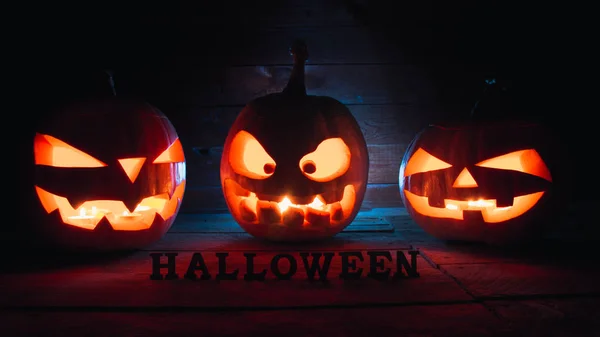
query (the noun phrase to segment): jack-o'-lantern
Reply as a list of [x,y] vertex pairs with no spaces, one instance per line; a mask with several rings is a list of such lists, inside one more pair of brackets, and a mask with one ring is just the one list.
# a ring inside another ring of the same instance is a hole
[[304,66],[308,55],[305,44],[298,40],[290,50],[294,58],[294,65],[288,84],[282,92],[263,96],[252,101],[242,110],[233,124],[226,139],[220,167],[222,188],[226,202],[233,217],[245,231],[254,236],[276,241],[306,241],[330,237],[340,232],[354,220],[361,206],[367,183],[369,162],[366,144],[362,132],[353,116],[345,105],[331,97],[307,95],[304,83]]
[[444,240],[475,241],[497,244],[515,243],[539,237],[545,226],[543,220],[548,215],[553,195],[554,179],[549,161],[552,139],[549,130],[539,124],[510,121],[470,121],[453,124],[431,125],[416,135],[407,150],[402,161],[399,174],[400,191],[403,202],[413,220],[431,235]]
[[141,248],[160,239],[174,222],[184,194],[185,184],[185,158],[181,143],[173,126],[164,114],[148,103],[127,100],[114,97],[74,104],[62,110],[52,120],[41,127],[34,139],[34,156],[36,168],[36,181],[35,190],[46,214],[39,219],[42,233],[51,241],[70,248],[87,248],[97,250],[112,250]]

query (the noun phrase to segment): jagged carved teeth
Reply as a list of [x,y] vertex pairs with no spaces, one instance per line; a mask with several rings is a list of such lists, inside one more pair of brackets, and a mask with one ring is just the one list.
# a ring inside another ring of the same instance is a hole
[[262,200],[258,199],[255,193],[250,192],[245,196],[241,196],[237,195],[235,199],[238,203],[240,215],[244,221],[269,225],[276,224],[283,225],[289,227],[303,227],[314,226],[321,227],[339,224],[344,219],[348,217],[352,211],[355,199],[355,188],[351,185],[346,185],[341,200],[328,204],[326,204],[321,196],[317,195],[311,203],[302,205],[293,204],[287,196],[281,202]]
[[479,210],[493,208],[500,208],[509,207],[514,204],[514,198],[502,199],[487,199],[465,200],[446,199],[442,197],[436,196],[431,196],[426,198],[429,206],[439,208],[445,208],[453,210],[463,209],[470,210]]
[[106,218],[114,230],[119,230],[130,231],[148,229],[152,224],[156,215],[160,216],[164,220],[174,215],[183,196],[185,186],[185,182],[181,182],[176,188],[170,198],[168,192],[144,198],[135,208],[133,211],[129,210],[123,202],[118,200],[89,200],[74,208],[67,198],[54,194],[36,186],[36,190],[39,198],[46,212],[50,213],[58,209],[61,218],[64,223],[74,226],[91,230],[95,229],[102,219]]

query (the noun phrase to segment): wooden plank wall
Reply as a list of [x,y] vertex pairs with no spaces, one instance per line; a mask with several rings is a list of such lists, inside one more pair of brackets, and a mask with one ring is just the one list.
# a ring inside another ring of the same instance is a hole
[[[439,115],[438,98],[448,94],[447,90],[436,92],[440,85],[431,80],[431,71],[418,65],[386,34],[354,18],[344,0],[268,0],[231,6],[225,3],[201,1],[178,6],[153,7],[149,4],[128,12],[124,9],[97,8],[88,16],[70,17],[58,8],[47,9],[54,15],[36,18],[48,24],[49,30],[38,33],[32,55],[45,54],[36,67],[44,69],[29,82],[44,104],[58,105],[99,90],[107,91],[105,75],[99,70],[93,77],[81,69],[113,67],[118,95],[141,97],[156,106],[168,116],[177,129],[186,153],[188,182],[181,213],[227,211],[219,180],[220,155],[226,135],[237,114],[250,100],[269,93],[280,91],[287,83],[292,63],[288,48],[295,38],[306,39],[310,55],[306,69],[308,94],[332,96],[347,105],[360,124],[370,151],[369,183],[364,208],[400,206],[397,175],[400,162],[407,145],[418,131]],[[409,35],[418,35],[420,31],[417,26]],[[72,27],[80,27],[77,34]]]
[[[93,72],[113,66],[118,94],[142,97],[160,108],[175,123],[185,147],[188,164],[188,187],[181,212],[226,210],[218,183],[218,168],[220,147],[237,112],[252,98],[282,89],[292,66],[287,49],[294,37],[306,38],[310,51],[307,83],[309,93],[329,95],[346,103],[358,120],[369,144],[371,159],[370,185],[365,207],[396,205],[400,202],[395,174],[407,143],[420,128],[444,115],[453,117],[468,112],[481,93],[483,78],[491,75],[515,81],[514,92],[517,113],[550,119],[562,136],[571,153],[564,152],[565,162],[575,162],[587,149],[580,144],[592,144],[592,123],[581,123],[579,119],[548,113],[562,107],[566,111],[573,111],[573,104],[582,104],[591,85],[580,91],[585,82],[562,79],[556,71],[574,74],[572,64],[585,65],[579,53],[572,53],[578,62],[567,62],[564,55],[554,53],[557,34],[534,34],[520,27],[535,27],[528,18],[520,26],[512,14],[522,17],[522,8],[467,3],[395,2],[375,1],[355,0],[267,0],[233,3],[209,1],[154,5],[82,8],[75,16],[73,7],[52,3],[29,12],[23,22],[43,29],[24,31],[17,47],[22,62],[15,66],[23,83],[13,85],[22,96],[19,128],[28,131],[20,133],[18,154],[24,164],[18,173],[31,180],[32,111],[40,112],[105,86],[105,76],[99,71],[100,80],[92,86],[82,83],[96,80],[81,70]],[[573,186],[575,199],[596,199],[596,190],[585,184]],[[498,13],[503,19],[490,26],[488,12]],[[552,32],[554,24],[541,29]],[[31,190],[23,189],[28,199]],[[418,65],[428,63],[428,70]]]
[[[221,29],[226,23],[202,23],[189,29],[174,48],[173,58],[159,75],[159,82],[170,87],[169,94],[161,93],[161,101],[154,101],[171,119],[177,129],[186,152],[188,184],[181,212],[198,212],[227,210],[219,182],[219,168],[222,146],[230,126],[245,104],[256,97],[281,90],[287,82],[292,60],[287,48],[296,37],[307,40],[310,56],[307,68],[307,90],[309,94],[332,96],[347,105],[358,121],[368,144],[370,159],[369,183],[364,208],[401,206],[398,188],[398,168],[407,145],[419,129],[426,125],[432,115],[436,113],[434,89],[424,69],[404,62],[402,51],[379,35],[356,23],[344,6],[318,1],[288,1],[286,6],[262,16],[260,28],[223,35],[218,39],[203,39],[200,47],[194,44],[195,29]],[[217,47],[221,47],[224,39],[233,47],[224,64],[206,66],[204,54]]]

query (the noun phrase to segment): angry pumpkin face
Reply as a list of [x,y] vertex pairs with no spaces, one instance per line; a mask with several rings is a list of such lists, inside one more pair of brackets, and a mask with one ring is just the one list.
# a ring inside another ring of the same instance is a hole
[[148,104],[111,99],[97,102],[74,105],[64,111],[35,135],[34,143],[34,156],[36,168],[36,192],[45,211],[55,218],[43,229],[64,244],[103,249],[124,248],[138,248],[157,240],[170,228],[178,211],[185,190],[185,160],[182,146],[173,126],[162,113]]
[[542,127],[534,125],[514,124],[499,124],[467,125],[451,127],[431,126],[417,135],[410,145],[401,164],[399,182],[403,201],[413,219],[429,233],[441,239],[476,241],[508,241],[532,234],[537,212],[541,212],[551,193],[553,178],[548,166],[542,155],[541,149],[548,148],[544,142],[547,138]]
[[232,215],[242,228],[252,235],[278,241],[297,241],[317,239],[334,235],[350,224],[358,212],[365,193],[369,163],[366,145],[361,130],[348,109],[336,100],[328,97],[308,96],[295,99],[277,95],[271,95],[254,101],[241,112],[230,130],[225,143],[221,164],[221,179],[224,196]]

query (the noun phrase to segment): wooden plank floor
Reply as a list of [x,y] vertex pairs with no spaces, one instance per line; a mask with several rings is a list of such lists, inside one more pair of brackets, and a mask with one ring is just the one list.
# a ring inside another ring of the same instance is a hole
[[[234,226],[228,214],[196,215],[181,214],[177,222],[163,240],[144,250],[124,255],[96,258],[77,256],[52,264],[41,260],[58,262],[52,255],[36,257],[24,255],[20,270],[6,270],[0,276],[0,320],[3,336],[50,336],[75,335],[98,336],[188,336],[201,334],[211,336],[281,335],[300,336],[599,336],[600,329],[600,278],[594,244],[563,242],[553,239],[534,246],[508,250],[471,244],[452,244],[439,241],[427,235],[410,220],[403,208],[363,211],[354,224],[330,241],[299,245],[267,244],[252,238]],[[218,281],[214,277],[218,270],[217,252],[230,252],[228,271],[239,269],[239,279],[245,272],[245,261],[241,257],[243,252],[255,252],[255,270],[267,269],[275,253],[288,252],[301,262],[298,251],[332,251],[403,250],[419,249],[417,263],[420,277],[383,282],[367,278],[351,281],[338,279],[342,264],[334,256],[328,275],[329,282],[307,282],[305,270],[300,265],[293,279],[281,282],[268,272],[264,282]],[[176,272],[183,277],[193,252],[201,252],[213,279],[202,281],[185,279],[152,281],[150,252],[178,251]]]

